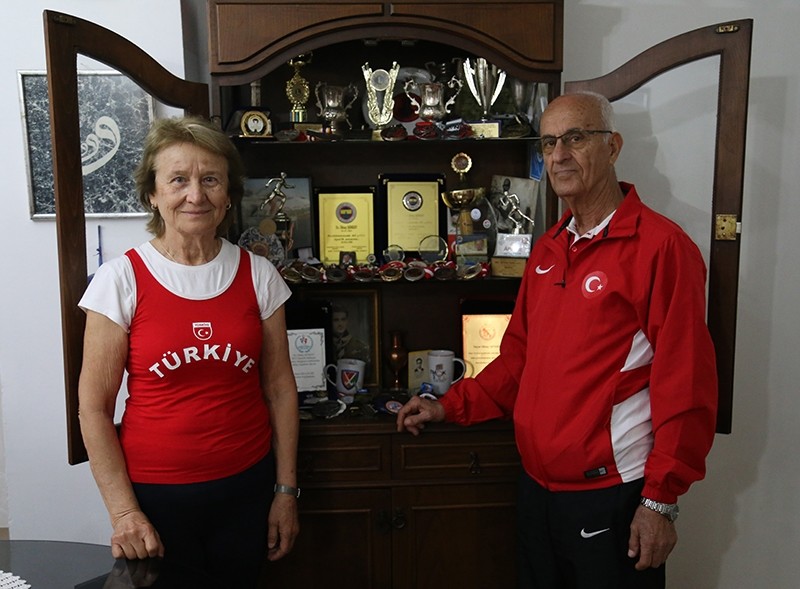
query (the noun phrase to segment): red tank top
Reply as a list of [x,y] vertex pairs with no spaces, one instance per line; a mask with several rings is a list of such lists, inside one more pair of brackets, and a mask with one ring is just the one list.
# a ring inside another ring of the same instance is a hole
[[127,387],[129,394],[122,420],[121,442],[130,479],[139,483],[179,484],[213,480],[238,473],[259,461],[270,450],[271,432],[267,407],[262,395],[259,372],[262,341],[260,312],[252,281],[249,255],[242,251],[234,282],[222,294],[207,300],[188,300],[170,292],[153,277],[136,251],[125,252],[133,266],[137,292],[136,309],[130,326]]

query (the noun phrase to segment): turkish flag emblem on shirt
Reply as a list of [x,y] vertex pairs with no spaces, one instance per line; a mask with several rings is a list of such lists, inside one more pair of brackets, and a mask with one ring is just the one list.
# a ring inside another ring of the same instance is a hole
[[590,299],[597,297],[604,293],[608,283],[608,277],[603,271],[596,271],[589,274],[584,278],[582,288],[582,293],[585,298]]
[[194,322],[192,325],[193,333],[198,340],[205,341],[211,338],[213,331],[212,326],[210,322]]

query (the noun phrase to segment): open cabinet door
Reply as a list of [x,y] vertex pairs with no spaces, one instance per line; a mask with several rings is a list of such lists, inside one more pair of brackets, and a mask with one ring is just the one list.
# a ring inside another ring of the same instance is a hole
[[78,382],[82,359],[85,315],[77,306],[87,284],[86,235],[82,173],[77,74],[77,59],[79,54],[103,63],[126,75],[157,100],[167,105],[183,109],[186,113],[205,117],[209,115],[208,85],[186,81],[171,74],[141,49],[113,32],[79,18],[52,11],[44,11],[44,17],[55,196],[55,202],[62,318],[62,332],[67,413],[68,458],[71,465],[88,459],[81,437],[78,416]]
[[614,101],[627,96],[655,77],[680,66],[712,56],[719,56],[719,81],[717,103],[711,212],[707,321],[715,347],[719,385],[719,406],[717,420],[717,432],[731,433],[735,339],[737,306],[745,143],[750,71],[752,20],[748,19],[719,24],[695,30],[670,39],[647,50],[606,76],[595,79],[565,83],[565,92],[587,90],[599,93]]

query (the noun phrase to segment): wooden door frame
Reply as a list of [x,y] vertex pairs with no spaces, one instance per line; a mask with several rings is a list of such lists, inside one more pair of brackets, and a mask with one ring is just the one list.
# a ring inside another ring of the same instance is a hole
[[652,79],[679,66],[712,56],[720,56],[718,100],[710,233],[709,286],[707,320],[715,347],[719,385],[719,404],[717,418],[717,433],[730,433],[732,428],[733,385],[740,249],[740,234],[738,230],[721,237],[716,230],[727,219],[735,218],[737,228],[741,228],[747,115],[753,19],[745,19],[704,27],[669,39],[640,54],[609,74],[595,79],[565,83],[565,93],[588,90],[600,93],[613,102],[633,92]]
[[209,85],[186,81],[173,75],[137,46],[115,33],[88,21],[67,14],[46,10],[43,14],[44,22],[51,130],[62,323],[62,334],[67,413],[68,458],[70,465],[84,462],[87,458],[80,431],[78,416],[78,384],[82,361],[85,315],[77,305],[87,286],[86,234],[81,159],[77,77],[77,55],[83,55],[105,64],[125,74],[158,100],[170,106],[184,109],[186,113],[209,118]]

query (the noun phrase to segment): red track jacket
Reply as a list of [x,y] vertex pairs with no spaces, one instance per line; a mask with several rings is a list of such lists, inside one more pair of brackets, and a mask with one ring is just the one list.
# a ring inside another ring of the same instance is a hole
[[513,315],[502,343],[500,355],[475,378],[458,381],[442,399],[448,421],[466,424],[513,415],[516,439],[525,471],[545,488],[558,492],[602,488],[645,477],[643,496],[662,502],[675,503],[694,481],[702,479],[715,428],[717,385],[714,350],[705,321],[705,265],[695,244],[676,224],[642,204],[633,185],[620,183],[626,196],[603,233],[572,243],[566,227],[572,216],[568,213],[536,243],[526,268]]

